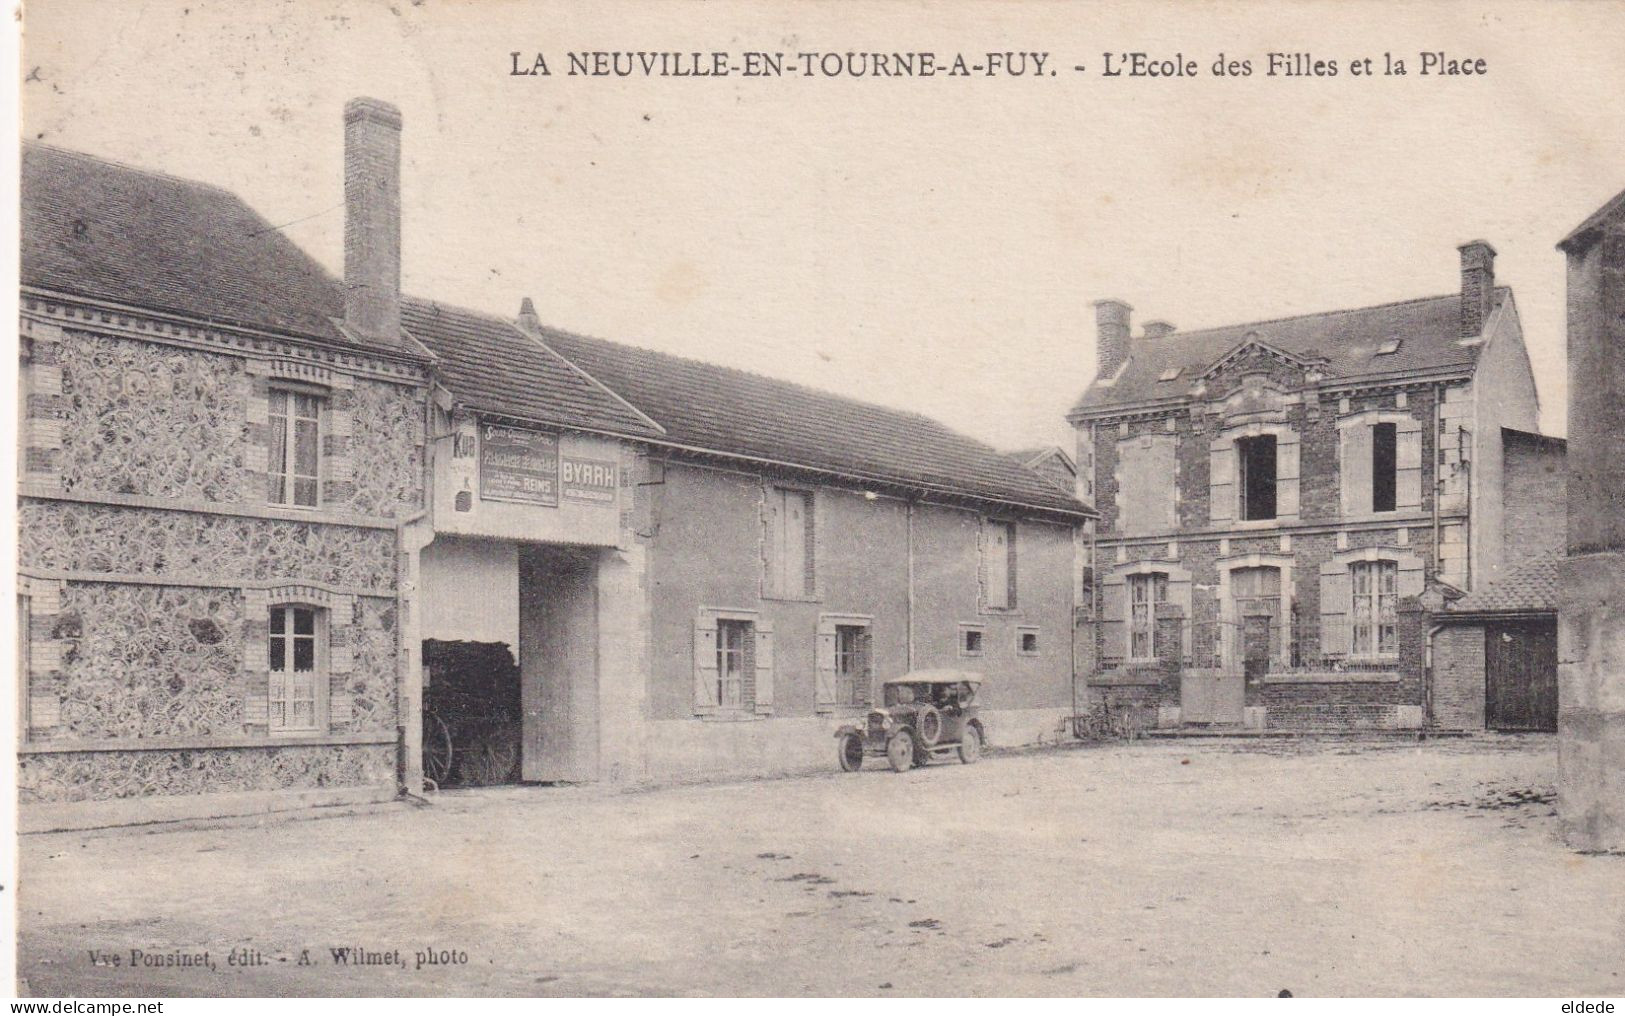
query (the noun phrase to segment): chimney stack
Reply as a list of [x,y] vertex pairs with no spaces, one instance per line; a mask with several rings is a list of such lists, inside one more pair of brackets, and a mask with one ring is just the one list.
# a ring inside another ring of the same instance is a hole
[[1102,381],[1114,375],[1128,357],[1132,307],[1123,301],[1112,299],[1094,301],[1097,324],[1097,381]]
[[1475,240],[1459,246],[1461,281],[1460,310],[1460,336],[1464,338],[1476,337],[1481,334],[1493,305],[1495,283],[1494,276],[1494,260],[1497,252],[1485,241]]
[[1146,322],[1143,326],[1143,339],[1157,339],[1173,333],[1177,330],[1174,325],[1165,321],[1156,320]]
[[355,98],[345,105],[345,265],[345,326],[359,337],[395,345],[400,344],[400,240],[401,236],[400,157],[401,113],[395,106],[377,99]]
[[540,326],[540,321],[531,298],[527,296],[522,299],[522,304],[517,318],[517,322],[520,328],[528,332],[537,330]]

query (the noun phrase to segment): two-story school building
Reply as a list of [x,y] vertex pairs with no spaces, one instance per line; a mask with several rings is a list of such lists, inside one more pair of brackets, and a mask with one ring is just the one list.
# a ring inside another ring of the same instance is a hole
[[[1129,305],[1111,299],[1096,303],[1098,375],[1069,415],[1078,436],[1079,495],[1101,511],[1088,598],[1096,637],[1089,686],[1096,706],[1140,712],[1149,723],[1310,729],[1419,728],[1439,723],[1429,672],[1430,619],[1421,597],[1432,585],[1437,603],[1493,583],[1505,573],[1504,430],[1536,430],[1536,393],[1512,291],[1494,282],[1494,249],[1477,240],[1459,247],[1459,288],[1451,295],[1189,332],[1155,321],[1131,337]],[[1452,701],[1448,723],[1456,726],[1466,707]]]
[[1085,505],[1018,462],[927,419],[756,375],[543,327],[527,301],[513,319],[401,295],[400,114],[385,103],[359,99],[345,108],[345,271],[337,279],[235,196],[211,186],[39,145],[24,145],[22,187],[21,749],[18,780],[28,827],[130,821],[389,797],[436,783],[613,781],[635,783],[773,774],[834,765],[833,729],[873,699],[879,681],[917,667],[954,666],[984,672],[989,740],[1008,745],[1058,736],[1076,706],[1074,620]]

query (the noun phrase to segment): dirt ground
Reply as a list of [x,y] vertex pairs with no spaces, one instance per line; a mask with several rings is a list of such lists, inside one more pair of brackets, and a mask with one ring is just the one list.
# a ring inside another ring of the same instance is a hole
[[[978,765],[938,764],[899,777],[888,770],[633,793],[584,788],[507,788],[443,795],[432,809],[389,806],[367,814],[194,829],[23,837],[20,971],[34,994],[83,995],[1183,995],[1616,995],[1625,994],[1625,856],[1578,856],[1559,846],[1552,800],[1556,747],[1549,737],[1437,741],[1154,741],[988,758]],[[159,958],[208,952],[210,966],[130,966],[132,949]],[[336,965],[334,948],[386,953],[378,965]],[[451,964],[417,966],[420,952],[451,951]],[[229,964],[236,949],[257,950],[265,965]]]

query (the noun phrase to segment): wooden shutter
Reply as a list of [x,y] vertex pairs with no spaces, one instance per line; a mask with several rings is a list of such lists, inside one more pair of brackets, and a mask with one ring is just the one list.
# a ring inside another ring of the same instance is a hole
[[1210,448],[1210,520],[1216,522],[1229,521],[1235,516],[1235,447],[1232,441],[1222,441],[1222,447]]
[[[1179,607],[1183,610],[1182,643],[1182,655],[1188,659],[1191,654],[1193,595],[1193,584],[1188,572],[1169,569],[1166,592],[1166,602]],[[1155,636],[1155,611],[1154,604],[1152,609],[1153,641]]]
[[1320,578],[1321,656],[1346,656],[1350,650],[1351,631],[1349,626],[1351,598],[1350,576],[1345,565],[1332,562],[1321,566]]
[[836,650],[836,634],[831,626],[828,630],[820,630],[816,636],[815,663],[815,705],[819,707],[831,707],[837,702]]
[[694,704],[696,708],[713,708],[719,705],[717,697],[717,627],[714,619],[703,618],[695,622],[694,637],[694,673],[695,677]]
[[784,491],[777,488],[769,488],[766,500],[768,513],[764,568],[767,576],[766,584],[768,595],[780,595],[784,587]]
[[862,660],[862,665],[854,676],[855,688],[855,703],[865,706],[870,704],[872,696],[873,666],[872,629],[866,627],[861,630],[859,644]]
[[757,709],[770,711],[774,703],[774,635],[771,623],[759,622],[754,625],[755,650],[754,657],[755,696],[754,704]]
[[1103,639],[1102,652],[1104,656],[1126,659],[1128,655],[1128,599],[1126,582],[1121,575],[1107,577],[1101,585],[1102,597],[1100,623]]
[[816,551],[817,547],[815,510],[816,502],[814,492],[808,491],[800,495],[803,501],[802,572],[799,577],[803,594],[810,597],[816,596]]
[[982,526],[982,556],[984,579],[984,593],[985,605],[990,608],[1004,608],[1008,606],[1009,584],[1009,566],[1008,529],[1004,523],[988,521]]
[[1420,426],[1414,421],[1407,421],[1397,427],[1395,452],[1396,468],[1396,511],[1419,511],[1422,503],[1422,436]]
[[1372,479],[1373,458],[1372,427],[1364,423],[1340,428],[1342,509],[1344,515],[1362,515],[1371,513],[1373,504]]
[[1300,445],[1297,435],[1285,432],[1277,437],[1277,518],[1295,518],[1300,512],[1299,476],[1300,468]]
[[1017,554],[1017,523],[1010,523],[1006,526],[1007,534],[1007,565],[1006,569],[1007,583],[1006,605],[1011,608],[1017,607],[1018,603],[1017,591],[1018,587]]

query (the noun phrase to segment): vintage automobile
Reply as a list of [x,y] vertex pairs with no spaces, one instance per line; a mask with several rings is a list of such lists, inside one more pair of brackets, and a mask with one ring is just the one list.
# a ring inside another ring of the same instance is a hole
[[928,762],[932,757],[954,753],[967,765],[978,760],[986,736],[975,697],[984,679],[980,673],[952,670],[921,670],[883,682],[883,705],[868,712],[864,726],[844,725],[836,733],[839,763],[843,771],[857,772],[866,756],[884,756],[897,773]]

